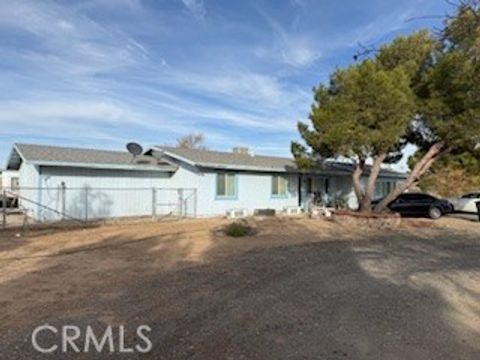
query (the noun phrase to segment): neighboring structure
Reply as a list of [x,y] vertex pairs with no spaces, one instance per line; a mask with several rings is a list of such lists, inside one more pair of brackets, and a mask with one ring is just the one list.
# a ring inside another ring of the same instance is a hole
[[0,192],[7,191],[15,191],[19,186],[19,172],[16,170],[0,170]]
[[[352,165],[336,162],[327,162],[307,173],[300,171],[292,159],[286,158],[253,155],[249,150],[225,152],[185,149],[157,146],[150,149],[142,156],[135,159],[127,152],[66,148],[36,145],[14,144],[6,169],[18,170],[20,175],[20,201],[24,207],[29,208],[36,219],[55,219],[64,214],[78,219],[170,214],[174,205],[176,213],[191,216],[211,216],[224,215],[229,209],[244,209],[250,214],[259,209],[271,209],[281,211],[289,207],[307,206],[315,192],[329,204],[342,203],[352,208],[357,206],[350,179]],[[382,170],[377,188],[377,196],[381,196],[392,188],[405,175],[391,170]]]

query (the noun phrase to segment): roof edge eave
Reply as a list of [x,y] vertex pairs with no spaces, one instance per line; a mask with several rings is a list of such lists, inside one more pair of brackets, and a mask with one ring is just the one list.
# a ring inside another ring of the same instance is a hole
[[143,171],[152,171],[175,172],[178,168],[178,166],[166,165],[139,165],[131,164],[133,165],[121,164],[108,164],[92,163],[70,162],[44,161],[30,161],[30,163],[37,166],[42,166],[63,167],[100,169],[113,170]]

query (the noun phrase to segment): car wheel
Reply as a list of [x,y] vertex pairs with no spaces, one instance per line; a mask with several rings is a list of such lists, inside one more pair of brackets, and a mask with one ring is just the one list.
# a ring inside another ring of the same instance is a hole
[[429,217],[432,219],[438,219],[443,215],[442,211],[438,208],[437,207],[433,207],[429,209]]

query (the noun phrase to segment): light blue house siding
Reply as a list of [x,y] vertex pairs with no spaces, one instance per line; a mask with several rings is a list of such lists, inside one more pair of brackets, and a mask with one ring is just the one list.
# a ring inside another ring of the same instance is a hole
[[229,199],[220,199],[216,193],[217,177],[220,172],[208,172],[180,167],[175,173],[138,171],[87,169],[71,167],[34,166],[24,162],[21,168],[21,196],[26,199],[21,201],[22,206],[31,210],[31,215],[38,220],[59,220],[64,213],[67,218],[88,219],[119,217],[149,216],[154,214],[160,216],[175,213],[180,191],[184,192],[183,197],[192,196],[191,200],[186,200],[184,214],[188,216],[207,217],[225,215],[229,209],[246,209],[250,215],[257,209],[274,209],[280,212],[287,207],[298,206],[298,175],[285,175],[288,184],[285,196],[272,196],[272,174],[235,172],[237,191],[235,198]]
[[[244,210],[251,215],[258,209],[272,209],[280,213],[287,208],[299,206],[306,209],[310,206],[315,194],[320,194],[325,204],[346,206],[354,210],[358,207],[349,172],[338,173],[338,168],[330,167],[328,171],[318,171],[314,173],[300,173],[289,159],[217,152],[169,149],[159,149],[142,157],[142,162],[134,162],[128,153],[80,149],[46,147],[38,145],[15,145],[8,165],[19,170],[20,184],[20,204],[36,220],[44,221],[72,218],[82,220],[103,218],[176,215],[196,217],[224,216],[229,210]],[[385,195],[402,177],[391,172],[380,176],[376,193],[377,197]],[[274,192],[272,179],[277,179]],[[225,182],[219,185],[219,179]]]
[[[287,207],[298,206],[299,197],[298,194],[298,182],[299,176],[295,174],[260,172],[254,172],[227,170],[204,169],[190,165],[172,158],[168,158],[169,161],[178,165],[178,169],[172,177],[170,185],[175,188],[188,188],[194,186],[197,190],[197,216],[201,217],[216,216],[224,216],[228,210],[235,209],[246,209],[249,214],[253,214],[256,209],[273,209],[277,211],[282,211]],[[223,198],[218,196],[216,192],[218,174],[224,174],[235,174],[236,194],[233,198]],[[278,175],[286,177],[287,183],[287,190],[285,196],[272,196],[272,177]]]
[[62,216],[49,209],[50,208],[78,219],[92,219],[116,217],[126,217],[147,216],[155,213],[154,194],[153,189],[167,187],[170,173],[157,171],[138,171],[107,169],[90,169],[71,167],[41,167],[40,182],[41,203],[46,209],[40,211],[44,213],[38,216],[44,219],[55,219]]
[[169,173],[159,172],[91,169],[72,167],[37,166],[27,163],[23,163],[20,169],[20,205],[29,210],[32,217],[38,220],[57,220],[61,218],[87,219],[129,216],[143,216],[152,214],[152,188],[165,186],[169,177]]
[[197,212],[198,216],[216,216],[225,215],[228,210],[233,209],[247,209],[249,214],[253,214],[255,209],[273,209],[278,211],[282,211],[287,207],[298,206],[298,176],[294,175],[284,175],[287,180],[287,191],[285,195],[280,197],[272,196],[272,178],[273,174],[261,173],[228,172],[235,175],[236,191],[235,197],[227,197],[223,198],[218,196],[216,191],[217,185],[217,175],[225,172],[203,171],[194,172],[180,167],[178,171],[172,176],[172,186],[177,187],[185,187],[195,185],[198,196],[198,207]]
[[[217,193],[217,178],[225,171],[201,170],[180,166],[175,173],[136,171],[108,170],[55,167],[34,167],[26,166],[27,177],[38,176],[37,189],[25,189],[27,198],[36,200],[43,206],[79,219],[144,216],[155,215],[160,216],[175,212],[180,190],[184,192],[183,197],[194,196],[195,198],[184,202],[184,215],[201,217],[224,216],[229,209],[243,209],[252,215],[256,209],[273,209],[280,213],[288,207],[300,206],[306,209],[313,197],[307,193],[306,177],[295,174],[250,173],[229,171],[235,178],[235,197],[220,197]],[[358,206],[350,177],[344,176],[315,176],[312,190],[326,194],[326,202],[341,204],[355,210]],[[285,177],[287,184],[285,195],[278,196],[272,193],[272,179],[275,175]],[[39,207],[34,215],[37,219],[54,220],[59,218],[60,214]],[[385,182],[395,184],[395,180],[382,178],[378,184]],[[299,197],[299,181],[301,181],[301,193]],[[361,181],[366,184],[366,177]],[[41,169],[40,175],[37,169]]]
[[[323,201],[332,206],[336,205],[348,208],[354,210],[358,209],[359,205],[353,186],[351,176],[345,175],[304,175],[302,178],[302,199],[301,203],[303,208],[307,209],[313,199],[313,193],[308,192],[309,185],[307,183],[308,179],[312,178],[312,192],[318,192],[322,193]],[[388,176],[380,176],[377,181],[374,195],[374,199],[380,198],[386,196],[403,178]],[[368,179],[368,177],[361,177],[361,184],[365,189]]]

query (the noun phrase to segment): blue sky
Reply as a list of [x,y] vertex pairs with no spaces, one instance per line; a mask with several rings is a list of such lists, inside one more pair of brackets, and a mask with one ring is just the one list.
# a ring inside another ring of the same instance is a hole
[[176,138],[193,131],[205,133],[208,148],[226,150],[235,145],[248,146],[257,153],[288,156],[290,141],[298,138],[296,122],[306,119],[312,99],[312,87],[325,80],[335,67],[350,64],[359,44],[374,45],[387,41],[399,33],[408,33],[418,28],[440,26],[440,20],[421,16],[440,15],[451,9],[442,0],[350,0],[334,1],[320,0],[252,1],[198,0],[139,0],[25,1],[0,2],[0,160],[4,163],[13,142],[40,143],[114,149],[123,149],[126,142],[133,140],[145,145],[174,143]]

